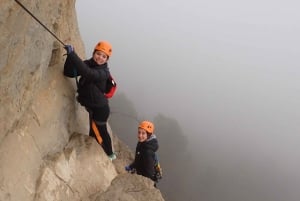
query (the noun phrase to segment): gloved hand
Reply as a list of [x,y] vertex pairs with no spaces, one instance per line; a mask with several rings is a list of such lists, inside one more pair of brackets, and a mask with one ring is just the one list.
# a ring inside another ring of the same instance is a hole
[[67,54],[69,54],[74,51],[74,47],[71,45],[65,45],[64,48],[67,52]]
[[129,166],[125,166],[125,170],[129,172],[133,169],[128,165]]

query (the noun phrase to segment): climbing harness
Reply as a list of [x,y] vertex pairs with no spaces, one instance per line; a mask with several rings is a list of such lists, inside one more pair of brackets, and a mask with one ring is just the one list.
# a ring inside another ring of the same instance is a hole
[[64,46],[65,46],[65,43],[64,43],[52,32],[38,19],[21,3],[17,0],[14,1],[17,3],[30,15],[42,26],[55,38]]

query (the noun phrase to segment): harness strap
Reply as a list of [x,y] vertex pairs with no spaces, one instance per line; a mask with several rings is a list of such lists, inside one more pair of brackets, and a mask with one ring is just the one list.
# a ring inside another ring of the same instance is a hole
[[75,78],[77,88],[78,90],[79,83],[78,78],[77,69],[75,68],[73,68],[73,71]]
[[103,141],[103,138],[102,140],[101,134],[97,126],[98,125],[104,125],[107,123],[105,122],[101,122],[95,121],[92,117],[92,112],[93,114],[92,110],[86,107],[87,112],[88,110],[90,120],[91,122],[91,127],[95,135],[98,142],[98,143],[102,145]]
[[92,128],[96,136],[97,140],[99,144],[102,144],[103,140],[100,133],[94,120],[92,120]]

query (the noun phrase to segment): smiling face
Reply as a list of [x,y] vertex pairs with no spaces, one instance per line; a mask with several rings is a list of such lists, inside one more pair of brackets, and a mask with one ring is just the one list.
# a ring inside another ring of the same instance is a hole
[[99,65],[101,65],[107,62],[108,58],[108,57],[104,52],[100,51],[98,51],[96,50],[93,55],[93,60]]
[[139,142],[143,142],[147,140],[148,138],[148,136],[146,130],[142,129],[143,128],[138,128],[138,140]]

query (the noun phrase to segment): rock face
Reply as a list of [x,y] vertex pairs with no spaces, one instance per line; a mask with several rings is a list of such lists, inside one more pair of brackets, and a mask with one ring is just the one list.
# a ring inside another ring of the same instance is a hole
[[34,200],[38,201],[49,200],[88,200],[85,197],[96,193],[105,191],[109,186],[111,181],[116,177],[117,173],[113,165],[100,147],[96,141],[86,135],[74,134],[63,151],[54,155],[49,156],[44,160],[45,164],[40,171],[41,173],[36,186],[36,194]]
[[[0,201],[34,201],[81,200],[85,201],[104,200],[163,200],[159,190],[154,188],[151,181],[143,177],[126,173],[123,169],[133,158],[132,151],[113,134],[114,148],[118,155],[118,160],[111,162],[94,139],[88,136],[88,115],[81,106],[76,103],[75,98],[76,87],[73,80],[66,78],[62,75],[63,66],[65,59],[63,45],[52,36],[14,1],[8,0],[1,0],[0,15],[0,128]],[[21,3],[29,10],[64,43],[74,45],[77,53],[84,59],[84,48],[78,28],[75,7],[75,0],[37,1],[22,0]],[[126,189],[133,185],[138,187],[134,193],[129,193]],[[152,194],[153,198],[149,199],[148,195]],[[120,197],[115,199],[115,193]]]
[[[162,199],[160,192],[154,187],[152,182],[150,181],[152,180],[145,180],[145,178],[139,175],[123,174],[124,175],[119,175],[116,179],[112,181],[112,185],[109,187],[107,191],[97,196],[95,201],[109,200],[130,201],[163,201],[163,197]],[[128,182],[129,179],[132,182]]]

